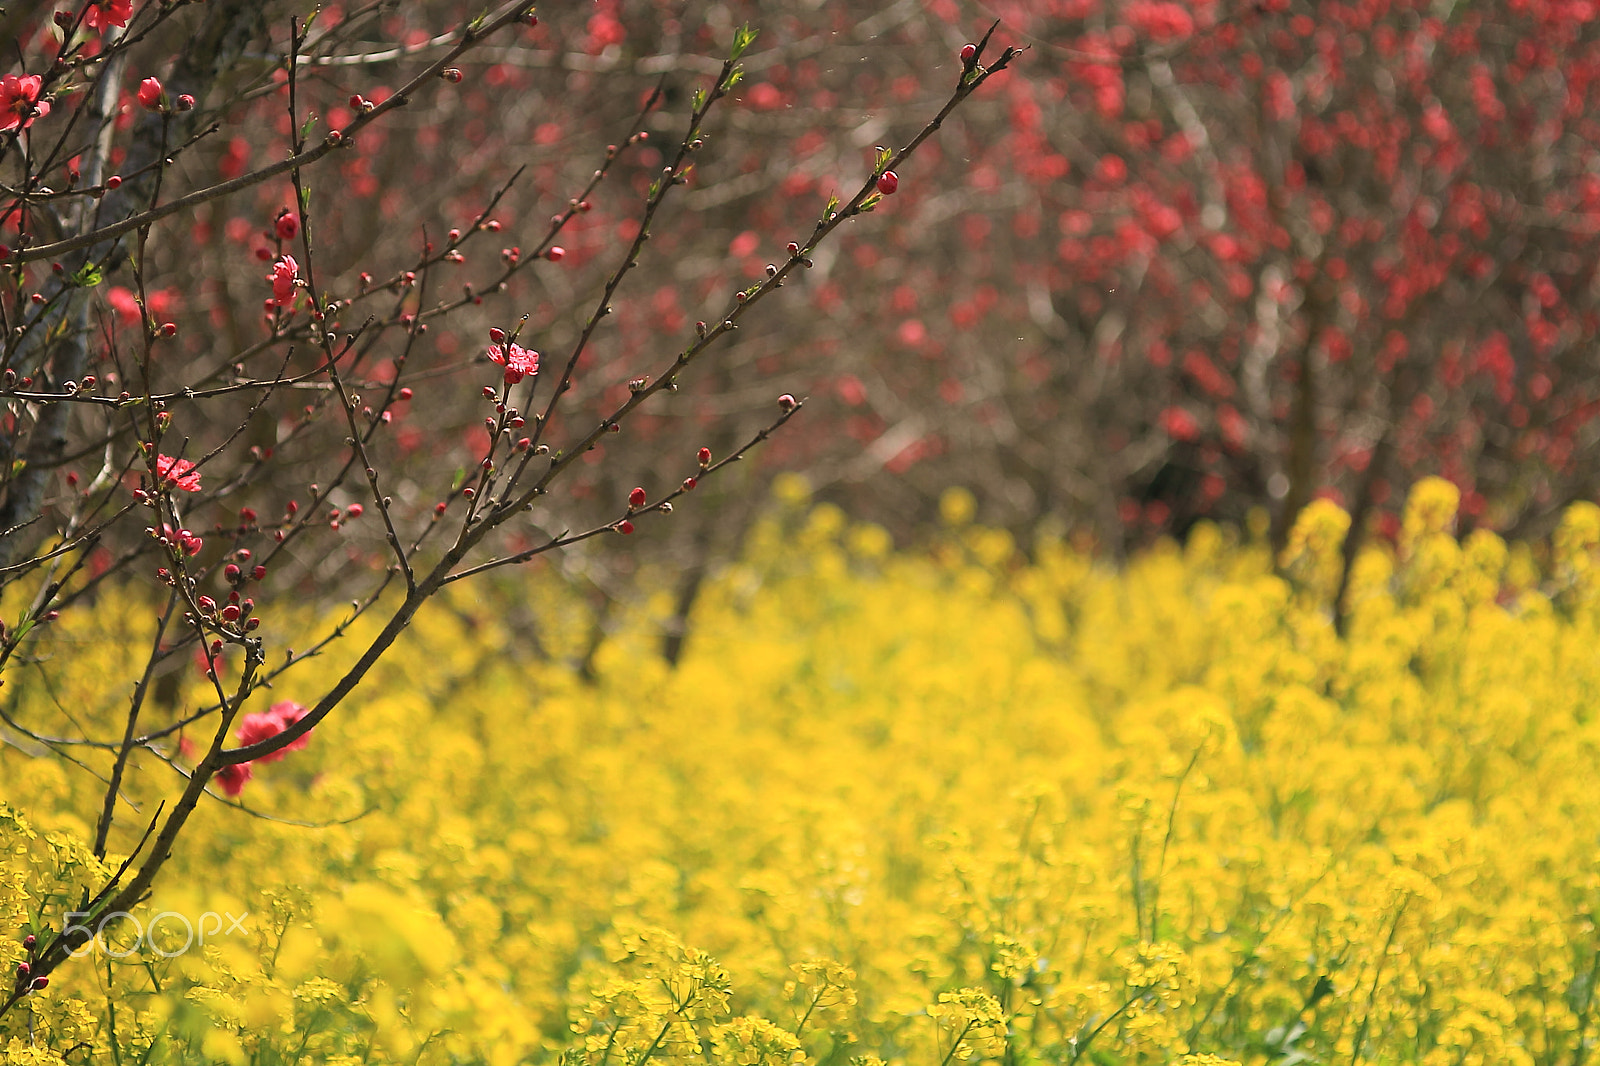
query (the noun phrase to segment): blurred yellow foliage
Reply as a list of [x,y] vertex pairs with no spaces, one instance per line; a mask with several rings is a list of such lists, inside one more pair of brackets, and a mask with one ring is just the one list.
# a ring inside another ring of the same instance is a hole
[[[225,1063],[563,1066],[1030,1063],[1572,1063],[1596,1042],[1600,816],[1596,558],[1600,509],[1574,508],[1555,539],[1546,573],[1487,533],[1454,539],[1455,490],[1430,481],[1415,491],[1397,548],[1371,547],[1355,567],[1348,640],[1333,636],[1330,607],[1345,516],[1325,503],[1308,508],[1275,577],[1265,549],[1206,526],[1115,571],[1053,541],[1024,554],[950,494],[941,539],[926,552],[894,552],[880,529],[859,528],[790,481],[743,559],[706,586],[681,668],[669,672],[652,652],[667,602],[642,605],[600,653],[593,685],[563,665],[558,631],[538,657],[500,617],[529,587],[490,589],[423,614],[398,651],[291,757],[258,769],[241,802],[263,818],[206,800],[138,919],[249,912],[243,928],[182,946],[177,917],[142,942],[127,921],[0,1021],[0,1065]],[[14,737],[0,748],[0,972],[15,972],[22,927],[52,928],[111,872],[86,849],[101,792],[93,752],[73,751],[88,769]],[[37,661],[6,675],[6,712],[49,731],[118,736],[127,694],[104,680],[129,677],[150,636],[132,593],[53,630]],[[130,850],[149,815],[183,780],[153,751],[136,757],[112,850]],[[278,680],[271,699],[309,698],[336,676],[357,638]],[[547,619],[576,617],[533,577]]]

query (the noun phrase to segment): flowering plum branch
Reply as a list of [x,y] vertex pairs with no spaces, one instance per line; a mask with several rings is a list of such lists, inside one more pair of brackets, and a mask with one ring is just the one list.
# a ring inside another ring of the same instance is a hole
[[[731,446],[701,447],[676,487],[655,497],[635,487],[622,511],[529,540],[524,519],[584,457],[679,387],[693,363],[787,281],[843,226],[902,189],[904,168],[955,109],[1019,54],[1009,46],[983,66],[991,32],[963,51],[958,82],[936,115],[899,150],[885,152],[848,202],[831,199],[821,218],[758,283],[739,287],[719,317],[645,375],[627,367],[615,402],[584,366],[625,282],[637,275],[669,197],[689,183],[709,139],[707,116],[739,86],[754,30],[737,30],[731,54],[693,99],[681,135],[667,154],[654,130],[672,97],[660,78],[627,129],[527,251],[510,244],[487,279],[441,299],[442,278],[503,227],[497,211],[530,168],[520,165],[437,243],[427,234],[387,266],[341,260],[336,163],[345,176],[364,163],[363,148],[429,86],[460,86],[483,43],[536,23],[525,0],[418,44],[338,56],[339,32],[290,19],[286,47],[270,78],[224,101],[222,84],[190,85],[134,67],[155,47],[187,31],[177,20],[196,5],[96,0],[60,26],[61,47],[49,72],[0,81],[0,167],[9,167],[0,217],[18,236],[3,252],[3,433],[0,589],[32,577],[38,584],[18,625],[0,628],[0,671],[18,659],[44,626],[118,576],[153,577],[165,591],[118,736],[59,738],[0,709],[6,726],[57,751],[80,745],[107,760],[92,852],[103,860],[119,838],[117,816],[137,754],[148,751],[178,775],[177,795],[153,813],[124,861],[77,908],[91,918],[128,909],[148,894],[206,795],[240,796],[258,767],[305,747],[318,725],[353,692],[426,603],[449,584],[611,534],[630,535],[643,516],[669,516],[697,486],[745,459],[806,406],[785,391],[777,415]],[[525,312],[513,328],[490,327],[483,438],[435,504],[418,501],[426,474],[394,465],[396,427],[420,399],[443,403],[480,361],[452,359],[453,342],[428,330],[469,314],[520,276],[561,271],[592,257],[584,231],[602,184],[638,164],[634,187],[642,204],[554,372],[532,342],[548,325]],[[232,239],[253,250],[249,296],[266,336],[244,337],[224,312],[198,344],[154,281],[175,218],[203,229],[229,199],[278,179],[292,199],[268,212],[265,230],[238,229]],[[372,581],[328,631],[278,657],[259,597],[285,587],[301,546],[364,524],[381,526],[382,552],[360,559]],[[281,91],[285,110],[273,114],[285,155],[255,169],[224,155],[221,181],[169,196],[187,162],[220,149],[221,122],[192,130],[190,114],[269,102]],[[250,702],[381,607],[388,615],[345,673],[313,702],[276,699],[264,712]],[[150,698],[176,657],[192,654],[208,692],[199,705],[157,720]],[[430,58],[393,91],[329,92],[321,78],[403,62],[425,51]],[[43,982],[81,946],[82,931],[63,929],[30,946],[30,980]],[[96,327],[92,296],[125,267],[133,280]],[[30,154],[31,140],[59,121],[65,128],[44,160]],[[99,473],[82,486],[69,463],[103,454]],[[593,422],[582,412],[579,383],[603,391]],[[70,168],[64,193],[44,184],[47,169]],[[0,1002],[0,1016],[36,988],[26,981]],[[230,4],[212,6],[207,18],[247,17]],[[47,484],[65,469],[63,491],[47,498]],[[264,513],[260,499],[281,492],[287,497]],[[125,116],[132,143],[116,143]]]

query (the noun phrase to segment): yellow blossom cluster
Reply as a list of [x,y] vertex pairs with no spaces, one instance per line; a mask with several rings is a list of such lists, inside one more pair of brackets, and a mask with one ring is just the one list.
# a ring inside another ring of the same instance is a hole
[[[1331,607],[1347,518],[1326,504],[1308,508],[1284,556],[1207,526],[1115,569],[1049,539],[1021,551],[1007,534],[973,524],[970,502],[952,494],[937,544],[906,552],[790,485],[742,559],[707,583],[678,669],[653,654],[672,597],[640,603],[583,674],[566,663],[587,641],[553,583],[488,588],[422,615],[400,647],[300,751],[261,769],[236,803],[206,799],[140,913],[110,921],[89,950],[0,1018],[3,1066],[148,1066],[205,1061],[240,1066],[518,1066],[1010,1064],[1564,1064],[1592,1057],[1600,1025],[1600,788],[1600,508],[1573,507],[1549,545],[1508,545],[1482,531],[1457,539],[1454,489],[1434,480],[1416,487],[1397,542],[1366,549],[1350,581],[1347,636],[1335,635]],[[0,996],[25,955],[24,928],[48,936],[114,869],[182,779],[175,741],[134,757],[105,861],[88,848],[101,807],[103,751],[44,745],[6,731],[0,761]],[[64,624],[0,689],[6,715],[46,736],[119,737],[129,694],[104,679],[136,676],[150,617],[129,591],[118,604]],[[351,640],[277,680],[271,700],[318,692],[355,650]],[[166,716],[199,706],[205,693],[185,677]],[[203,915],[247,916],[225,932]],[[184,921],[210,932],[185,945]]]

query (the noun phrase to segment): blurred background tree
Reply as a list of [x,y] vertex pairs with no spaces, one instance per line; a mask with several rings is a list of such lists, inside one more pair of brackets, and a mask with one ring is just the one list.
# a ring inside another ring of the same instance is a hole
[[[522,336],[546,351],[568,350],[608,269],[603,252],[632,235],[636,199],[662,165],[654,145],[626,154],[583,204],[566,202],[595,169],[593,146],[620,137],[657,83],[669,104],[646,117],[646,131],[663,136],[682,97],[711,70],[708,46],[745,20],[763,28],[734,101],[665,230],[647,251],[663,267],[620,297],[583,361],[563,421],[573,427],[618,399],[654,359],[684,344],[815,219],[820,203],[870,172],[876,146],[901,144],[944,93],[962,45],[998,17],[1033,49],[1023,75],[954,116],[871,228],[853,227],[788,293],[742,323],[742,344],[590,457],[549,519],[575,525],[611,511],[633,485],[672,487],[699,446],[720,454],[759,423],[774,385],[811,398],[806,411],[750,468],[621,553],[570,552],[560,562],[601,611],[651,557],[672,561],[685,617],[708,561],[734,552],[761,497],[742,490],[779,469],[803,471],[818,493],[908,541],[934,516],[944,488],[970,488],[983,518],[1024,536],[1048,526],[1112,556],[1205,518],[1239,523],[1260,512],[1279,546],[1299,509],[1324,494],[1357,511],[1354,534],[1394,535],[1397,502],[1415,478],[1437,472],[1462,488],[1464,521],[1515,535],[1547,533],[1563,503],[1593,496],[1600,391],[1588,345],[1597,323],[1594,233],[1600,228],[1596,13],[1588,3],[1533,0],[1301,3],[1290,0],[818,3],[599,0],[576,18],[552,14],[521,40],[494,43],[462,59],[463,80],[363,133],[318,186],[340,204],[319,219],[337,294],[404,275],[493,202],[496,226],[393,300],[370,302],[373,379],[391,375],[414,314],[431,326],[420,342],[439,357],[413,405],[398,404],[384,459],[405,472],[396,497],[431,507],[426,472],[471,467],[487,442],[475,394],[448,382],[483,358],[487,328],[530,316]],[[147,300],[183,327],[160,372],[184,380],[189,362],[262,338],[261,274],[283,245],[272,228],[293,194],[279,181],[216,202],[151,250]],[[291,135],[272,74],[284,45],[287,7],[209,3],[196,47],[151,41],[172,89],[200,99],[187,129],[222,124],[178,162],[188,181],[209,183],[280,157]],[[409,65],[440,52],[455,3],[328,5],[300,93],[326,126],[348,122],[353,95],[381,103]],[[291,457],[318,454],[345,433],[338,420],[293,406],[254,415],[250,443],[277,458],[233,502],[272,515],[306,492]],[[334,552],[303,553],[299,579],[332,589],[348,564],[382,556],[381,529],[352,522]],[[113,271],[93,295],[101,358],[138,315],[127,280]],[[557,262],[505,273],[539,246],[551,214],[572,208]]]

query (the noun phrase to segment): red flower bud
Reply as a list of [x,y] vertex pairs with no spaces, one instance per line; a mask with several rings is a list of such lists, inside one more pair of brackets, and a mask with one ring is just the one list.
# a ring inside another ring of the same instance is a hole
[[490,337],[492,342],[497,345],[502,344],[506,341],[507,335],[504,330],[497,327],[492,327],[489,332]]
[[712,458],[712,453],[708,447],[701,447],[697,453],[697,460],[702,470],[711,464]]
[[635,487],[630,493],[628,498],[629,506],[635,509],[643,507],[646,504],[647,498],[645,490],[641,487]]
[[49,977],[41,976],[34,978],[30,986],[33,991],[40,991],[47,987],[49,983]]
[[691,491],[697,486],[697,479],[693,477],[686,477],[682,483],[682,489],[685,491]]
[[463,79],[462,71],[458,68],[451,67],[441,70],[439,77],[454,84],[459,84]]
[[299,220],[294,214],[286,212],[276,219],[275,226],[275,231],[278,238],[285,241],[294,239],[298,232]]
[[359,518],[364,512],[364,508],[362,504],[356,503],[348,506],[345,510],[346,518]]
[[237,621],[241,613],[239,606],[231,604],[226,606],[222,609],[222,617],[225,621],[232,622]]
[[553,246],[546,251],[546,258],[552,262],[558,262],[564,257],[566,253],[564,248],[560,246]]
[[398,394],[398,398],[402,400],[408,400],[412,398],[413,394],[413,390],[408,387],[403,387]]
[[148,110],[156,111],[162,107],[164,92],[161,82],[156,77],[150,77],[142,80],[136,95],[139,103]]
[[252,579],[259,582],[265,578],[268,569],[263,565],[258,565],[253,568],[251,575]]
[[970,43],[964,45],[960,51],[960,58],[965,63],[969,63],[977,56],[977,45]]
[[626,535],[630,534],[634,532],[634,526],[632,522],[627,520],[623,520],[615,527],[619,533]]
[[885,171],[877,180],[877,190],[884,195],[892,195],[897,191],[899,182],[898,176],[892,171]]
[[796,399],[790,394],[784,393],[778,399],[778,404],[781,410],[787,412],[792,410],[798,405]]

